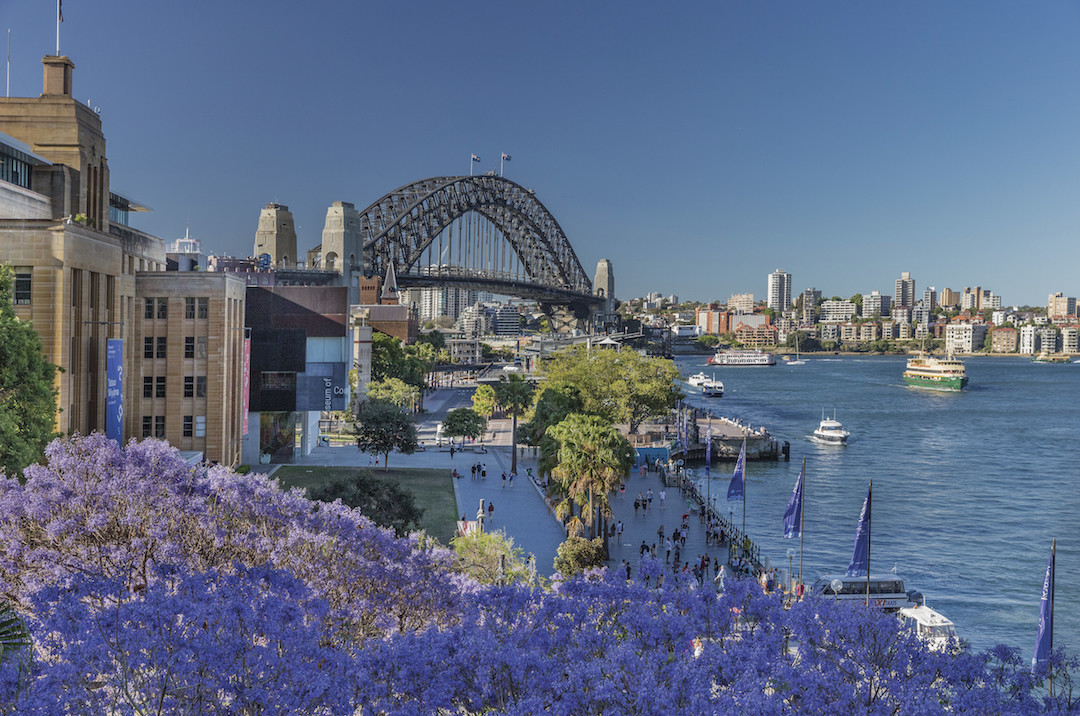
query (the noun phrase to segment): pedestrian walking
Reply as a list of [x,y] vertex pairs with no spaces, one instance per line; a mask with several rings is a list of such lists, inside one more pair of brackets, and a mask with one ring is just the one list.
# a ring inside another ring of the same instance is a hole
[[488,513],[488,518],[491,519],[493,518],[494,507],[492,502],[489,501],[487,509]]
[[481,472],[480,470],[481,477],[482,479],[486,479],[486,464],[481,465]]
[[665,563],[668,563],[671,555],[672,547],[672,541],[666,537],[664,540],[666,550],[665,559]]
[[510,472],[508,478],[508,486],[512,488],[515,475],[515,473],[514,472]]
[[507,474],[504,470],[501,475],[501,483],[503,488],[505,488],[507,483]]
[[644,557],[649,550],[649,548],[645,540],[643,540],[640,547],[640,556]]
[[635,498],[634,505],[635,515],[636,517],[640,508],[640,500],[636,499]]
[[471,479],[474,480],[476,479],[477,467],[474,463],[471,467]]
[[455,454],[455,449],[454,445],[450,445],[450,456],[452,460]]
[[647,501],[649,505],[650,506],[651,506],[653,499],[653,492],[650,488],[646,494]]

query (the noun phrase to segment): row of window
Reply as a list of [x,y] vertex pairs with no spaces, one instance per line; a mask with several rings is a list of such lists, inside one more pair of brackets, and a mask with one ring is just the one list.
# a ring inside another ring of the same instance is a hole
[[[209,299],[205,297],[198,298],[192,297],[185,297],[185,319],[208,319],[209,313]],[[168,319],[168,298],[145,298],[144,318],[148,320],[157,319]]]
[[[207,398],[207,378],[203,376],[184,376],[184,398]],[[166,398],[166,377],[143,377],[143,398]]]
[[[165,438],[165,416],[142,416],[142,438],[152,437],[159,438]],[[183,419],[183,437],[206,437],[206,417],[200,415],[196,416],[186,415]]]
[[[204,360],[207,356],[207,337],[203,336],[185,336],[184,359],[200,358]],[[163,336],[156,337],[144,337],[144,359],[167,358],[167,337]]]

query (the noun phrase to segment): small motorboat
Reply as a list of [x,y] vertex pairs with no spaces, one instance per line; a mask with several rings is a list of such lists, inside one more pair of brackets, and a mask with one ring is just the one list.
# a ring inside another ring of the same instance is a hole
[[821,420],[817,429],[813,432],[813,436],[816,441],[826,444],[845,445],[850,433],[842,427],[844,426],[835,419],[835,412],[832,418],[826,417],[823,411]]

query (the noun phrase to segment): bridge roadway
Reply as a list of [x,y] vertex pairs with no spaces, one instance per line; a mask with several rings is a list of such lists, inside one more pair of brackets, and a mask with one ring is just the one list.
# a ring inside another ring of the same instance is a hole
[[[514,544],[535,557],[538,572],[548,576],[554,573],[553,562],[558,547],[565,538],[565,531],[537,487],[526,476],[529,467],[536,474],[536,458],[530,448],[519,449],[518,476],[512,487],[502,487],[501,473],[511,469],[511,420],[491,419],[484,441],[488,453],[475,453],[469,447],[451,457],[449,450],[435,447],[435,427],[453,408],[470,407],[475,386],[468,384],[460,387],[436,389],[425,397],[426,413],[420,416],[419,435],[426,448],[412,455],[390,454],[390,465],[396,467],[456,470],[464,476],[453,483],[459,512],[474,520],[481,499],[492,502],[496,510],[486,528],[503,531],[514,540]],[[682,552],[683,561],[705,553],[725,564],[728,553],[726,546],[705,545],[704,528],[676,488],[666,488],[657,472],[649,472],[643,476],[635,469],[628,479],[625,492],[616,493],[612,500],[614,515],[612,522],[622,521],[624,525],[623,539],[611,541],[612,567],[627,559],[635,573],[642,540],[648,547],[657,541],[657,530],[662,526],[669,537],[684,513],[691,512],[687,542]],[[372,457],[352,447],[321,446],[296,461],[297,465],[348,466],[367,467]],[[651,510],[635,512],[633,504],[639,493],[645,494],[651,489],[654,494]],[[486,464],[487,478],[482,480],[470,479],[470,466],[476,463]],[[662,490],[666,491],[665,505],[661,506],[658,495]],[[658,544],[658,556],[663,561],[665,553]]]

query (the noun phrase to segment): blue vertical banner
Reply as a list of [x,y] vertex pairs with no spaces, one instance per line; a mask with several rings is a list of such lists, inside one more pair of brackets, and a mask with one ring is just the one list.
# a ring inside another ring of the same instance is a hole
[[783,520],[784,530],[784,537],[790,539],[796,537],[801,537],[802,529],[803,487],[803,482],[805,474],[805,459],[801,470],[786,509]]
[[869,572],[871,519],[872,491],[872,482],[871,482],[862,508],[856,533],[853,554],[846,573],[848,577],[868,576]]
[[706,438],[706,449],[705,470],[706,480],[711,480],[711,463],[712,441],[712,430],[711,413],[707,417],[709,422],[708,423]]
[[123,435],[123,339],[107,339],[106,369],[106,400],[105,433],[107,438],[115,440],[118,444],[122,443]]
[[1055,539],[1049,558],[1045,574],[1040,605],[1038,630],[1032,664],[1032,674],[1036,672],[1041,665],[1044,669],[1048,661],[1052,650],[1053,632],[1053,602],[1054,594],[1056,539]]
[[745,482],[746,442],[745,437],[742,446],[733,474],[728,490],[727,497],[728,501],[740,501],[744,500]]

